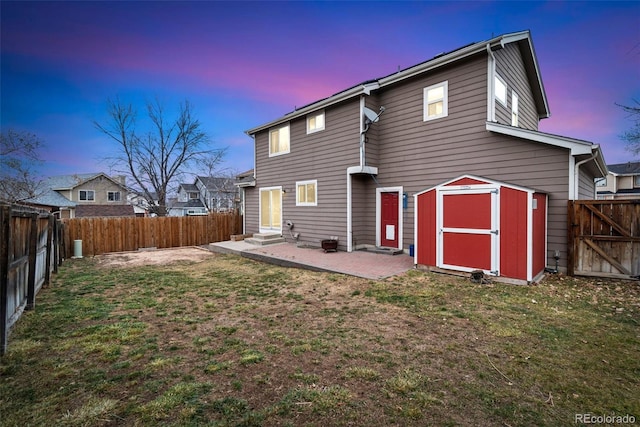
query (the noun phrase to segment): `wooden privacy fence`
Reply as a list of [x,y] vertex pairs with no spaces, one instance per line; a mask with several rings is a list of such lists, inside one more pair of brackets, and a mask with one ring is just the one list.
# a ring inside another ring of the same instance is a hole
[[4,354],[7,348],[9,331],[24,311],[35,308],[35,298],[42,286],[49,283],[51,272],[57,272],[57,268],[61,261],[60,238],[60,223],[49,213],[30,208],[12,205],[0,204],[0,354]]
[[640,200],[579,200],[569,201],[568,210],[568,275],[588,275],[605,277],[628,278],[640,276]]
[[65,257],[73,257],[74,240],[82,240],[82,256],[90,256],[113,252],[133,251],[143,248],[166,248],[186,246],[202,245],[214,242],[229,240],[231,235],[242,233],[242,216],[236,213],[214,213],[204,216],[164,217],[116,217],[64,219],[64,241],[66,250]]

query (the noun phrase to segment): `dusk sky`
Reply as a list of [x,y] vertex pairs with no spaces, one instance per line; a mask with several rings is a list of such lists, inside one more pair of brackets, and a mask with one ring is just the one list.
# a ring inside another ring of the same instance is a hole
[[106,122],[106,99],[117,97],[138,106],[143,117],[145,101],[157,98],[170,110],[187,98],[212,140],[212,147],[229,147],[224,166],[238,172],[253,168],[253,143],[244,131],[279,117],[298,107],[331,95],[366,80],[382,77],[465,45],[505,33],[530,29],[552,115],[541,122],[539,130],[601,144],[607,164],[632,161],[619,135],[632,127],[632,121],[617,104],[631,105],[640,98],[640,2],[371,2],[165,2],[14,2],[1,1],[1,131],[10,129],[30,131],[46,142],[44,175],[110,171],[104,158],[114,154],[115,146],[93,126],[92,121]]

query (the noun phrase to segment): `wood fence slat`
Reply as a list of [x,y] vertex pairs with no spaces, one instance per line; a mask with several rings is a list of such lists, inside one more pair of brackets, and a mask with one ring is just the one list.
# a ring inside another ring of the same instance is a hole
[[[591,205],[583,205],[588,209],[605,223],[609,225],[610,227],[614,229],[624,237],[631,237],[630,233],[624,228],[619,225],[618,223],[614,222],[610,216],[613,216],[613,212],[608,216],[602,212],[597,210]],[[602,232],[602,226],[601,224],[599,232],[594,234],[607,234]],[[612,207],[604,205],[608,210],[612,211]]]
[[[242,216],[236,213],[215,213],[206,216],[127,218],[75,218],[62,220],[63,239],[71,249],[75,240],[83,240],[83,256],[90,256],[112,252],[131,251],[150,247],[165,248],[203,245],[218,241],[229,240],[231,235],[242,233]],[[71,256],[70,248],[66,253],[67,258]]]
[[7,205],[1,205],[0,208],[0,295],[0,355],[5,354],[7,349],[8,341],[8,282],[10,258],[11,214],[11,207]]
[[603,277],[614,277],[626,278],[640,276],[640,201],[634,200],[605,200],[589,201],[579,200],[569,202],[567,219],[568,241],[568,274],[599,275]]
[[588,239],[584,239],[585,244],[586,244],[590,247],[604,259],[622,273],[627,275],[631,275],[631,272],[628,270],[621,264],[612,257],[608,255],[605,251]]

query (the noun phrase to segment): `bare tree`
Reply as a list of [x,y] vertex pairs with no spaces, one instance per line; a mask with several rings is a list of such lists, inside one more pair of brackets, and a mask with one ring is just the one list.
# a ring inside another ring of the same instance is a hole
[[19,202],[36,197],[42,192],[42,180],[37,170],[43,163],[39,153],[45,145],[36,135],[28,132],[20,132],[10,129],[0,135],[0,200],[12,203]]
[[210,148],[210,140],[207,134],[202,130],[200,122],[194,117],[192,105],[187,101],[180,104],[176,119],[169,120],[160,101],[148,102],[146,106],[150,126],[149,131],[142,133],[136,128],[137,113],[131,104],[124,104],[119,100],[108,100],[109,123],[104,124],[94,121],[96,128],[119,144],[119,153],[112,158],[112,166],[116,171],[130,176],[140,195],[146,199],[152,212],[160,216],[167,215],[167,196],[175,180],[190,167],[195,165],[197,161],[211,157],[222,156],[225,150]]
[[627,150],[631,152],[633,155],[640,156],[640,102],[634,100],[636,106],[628,106],[617,104],[620,107],[628,114],[633,123],[633,127],[621,135],[621,138],[627,142]]

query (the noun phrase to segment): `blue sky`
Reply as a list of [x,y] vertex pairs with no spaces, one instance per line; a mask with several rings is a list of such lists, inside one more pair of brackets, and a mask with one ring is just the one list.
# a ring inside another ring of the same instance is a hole
[[539,130],[601,144],[608,164],[631,160],[619,136],[633,124],[616,103],[630,105],[640,98],[640,2],[434,2],[216,2],[212,1],[190,2],[150,1],[136,2],[15,2],[1,1],[1,128],[35,132],[46,144],[44,175],[110,171],[104,158],[113,155],[116,147],[92,125],[92,121],[106,122],[106,99],[117,97],[138,106],[142,118],[146,100],[160,99],[170,111],[187,98],[212,140],[212,148],[229,147],[223,167],[240,172],[253,167],[253,142],[243,131],[262,124],[304,105],[369,79],[381,77],[450,50],[500,34],[530,29],[551,110],[551,118],[542,121]]

